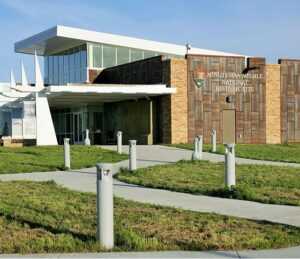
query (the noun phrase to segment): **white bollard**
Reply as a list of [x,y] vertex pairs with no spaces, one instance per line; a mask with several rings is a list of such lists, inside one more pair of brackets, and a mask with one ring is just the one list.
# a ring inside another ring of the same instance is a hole
[[129,140],[129,170],[132,171],[133,171],[137,169],[136,154],[136,140]]
[[113,203],[113,189],[112,168],[112,164],[96,164],[97,170],[97,201],[96,199],[97,205],[97,232],[96,237],[102,247],[106,249],[112,249],[114,246],[114,226]]
[[194,142],[194,150],[192,154],[192,159],[193,161],[200,160],[199,147],[199,143],[198,145],[199,140],[198,137],[195,137]]
[[211,150],[214,154],[216,151],[216,145],[217,143],[216,138],[217,138],[216,134],[216,130],[214,129],[213,128],[211,134],[211,138],[212,150]]
[[86,146],[90,146],[91,145],[89,135],[89,129],[86,129],[86,133],[84,143]]
[[117,134],[117,152],[120,154],[122,154],[122,131],[118,131]]
[[231,187],[236,185],[235,168],[235,149],[234,151],[235,145],[233,144],[225,144],[225,186],[230,189],[231,189]]
[[199,157],[200,161],[202,159],[203,151],[203,136],[201,135],[199,135],[197,136],[198,140],[198,147]]
[[70,169],[71,167],[70,151],[70,145],[69,143],[70,139],[68,138],[64,138],[64,164],[66,169]]

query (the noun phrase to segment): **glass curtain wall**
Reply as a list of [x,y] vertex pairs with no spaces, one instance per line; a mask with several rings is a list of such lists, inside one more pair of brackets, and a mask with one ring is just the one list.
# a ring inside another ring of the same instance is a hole
[[156,56],[160,55],[164,55],[168,57],[180,57],[178,56],[172,55],[164,53],[148,51],[146,50],[136,49],[118,46],[104,44],[88,43],[88,66],[91,68],[106,68],[124,64]]
[[87,81],[87,48],[86,44],[58,53],[54,55],[46,56],[44,61],[45,81],[46,84],[55,85],[63,85],[69,83],[82,83]]

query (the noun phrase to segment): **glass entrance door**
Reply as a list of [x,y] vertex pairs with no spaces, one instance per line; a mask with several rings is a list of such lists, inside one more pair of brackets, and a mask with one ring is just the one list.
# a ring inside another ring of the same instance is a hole
[[83,114],[81,113],[73,113],[73,140],[74,144],[82,144],[83,142]]

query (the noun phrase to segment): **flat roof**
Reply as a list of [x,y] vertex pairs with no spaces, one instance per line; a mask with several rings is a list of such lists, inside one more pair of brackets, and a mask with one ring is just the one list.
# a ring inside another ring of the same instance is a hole
[[[164,53],[182,56],[186,54],[186,45],[180,45],[147,40],[131,37],[112,34],[93,31],[58,25],[54,27],[15,43],[15,52],[19,53],[34,54],[35,49],[38,55],[44,56],[45,55],[50,55],[79,45],[87,42],[108,44],[112,45],[121,46],[137,49],[141,49],[155,52]],[[209,55],[226,56],[240,56],[244,57],[245,55],[197,48],[191,47],[189,54]]]

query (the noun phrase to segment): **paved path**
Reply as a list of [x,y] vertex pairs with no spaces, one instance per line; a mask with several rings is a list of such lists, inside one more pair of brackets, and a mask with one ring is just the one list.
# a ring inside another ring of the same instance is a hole
[[123,252],[105,253],[67,254],[27,255],[0,255],[0,258],[7,258],[11,259],[18,258],[47,258],[56,259],[79,258],[131,258],[129,259],[136,258],[300,258],[300,247],[295,247],[293,248],[282,249],[272,250],[261,250],[257,251],[253,250],[239,251],[205,251],[201,252],[185,251],[177,251],[155,252]]
[[[185,149],[181,149],[173,147],[156,145],[137,145],[137,155],[141,162],[149,162],[149,164],[152,164],[176,162],[180,160],[190,160],[192,156],[192,151]],[[300,163],[296,163],[280,162],[260,160],[241,158],[236,158],[236,164],[249,164],[266,165],[283,166],[300,167]],[[203,152],[203,160],[207,160],[213,162],[224,162],[224,155],[216,154],[207,152]],[[101,147],[112,150],[116,150],[116,146],[101,146]],[[124,146],[123,149],[124,153],[128,153],[128,146]]]

